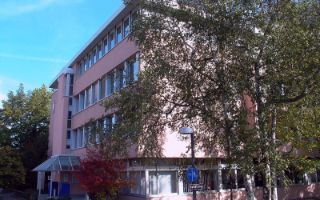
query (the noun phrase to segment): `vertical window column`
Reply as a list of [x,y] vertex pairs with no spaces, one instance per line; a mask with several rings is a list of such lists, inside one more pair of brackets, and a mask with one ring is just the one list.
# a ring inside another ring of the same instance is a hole
[[116,35],[117,43],[121,42],[123,38],[122,29],[122,25],[121,25],[117,27],[116,30]]
[[102,96],[101,91],[102,93],[101,86],[101,80],[99,79],[97,83],[97,101],[103,98],[100,96]]
[[108,37],[106,37],[103,42],[103,49],[102,47],[103,52],[102,52],[104,56],[108,51]]

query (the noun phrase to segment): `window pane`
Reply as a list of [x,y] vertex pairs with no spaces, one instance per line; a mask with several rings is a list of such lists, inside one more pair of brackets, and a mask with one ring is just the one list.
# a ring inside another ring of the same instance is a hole
[[217,170],[204,170],[206,171],[201,171],[200,183],[204,184],[203,185],[203,190],[213,190],[217,189],[218,184],[217,183]]
[[114,80],[115,78],[114,83],[114,91],[119,91],[123,86],[123,78],[124,68],[122,67],[117,69],[116,69],[114,73],[114,77],[115,75]]
[[79,109],[80,111],[84,109],[84,92],[81,92],[79,98]]
[[225,189],[232,189],[230,188],[236,189],[235,180],[235,174],[234,170],[231,170],[231,171],[228,169],[222,169],[222,188]]
[[116,32],[117,36],[117,43],[119,43],[122,39],[122,26],[118,26],[120,27],[117,27],[117,32],[116,30],[117,34]]
[[114,31],[113,31],[109,33],[108,40],[108,51],[110,51],[113,47],[114,49],[115,43],[115,36]]
[[98,98],[99,94],[99,82],[97,82],[93,85],[92,94],[92,104],[96,103],[97,102],[99,97]]
[[238,183],[237,187],[240,188],[245,188],[244,182],[245,178],[244,180],[244,174],[240,171],[242,170],[237,170],[237,185]]
[[143,171],[141,171],[136,172],[130,172],[129,177],[130,181],[134,182],[133,183],[133,185],[130,190],[130,193],[135,194],[145,195],[146,191],[144,190],[146,190],[145,173]]
[[150,172],[149,176],[149,185],[150,193],[153,194],[165,194],[176,193],[177,191],[177,181],[176,172],[174,171],[162,171],[157,173],[155,172]]
[[74,99],[74,113],[77,113],[79,110],[79,96],[76,96]]
[[83,129],[81,128],[79,128],[77,132],[77,136],[78,142],[77,146],[78,148],[83,147]]
[[103,55],[105,55],[108,51],[108,42],[107,37],[104,41]]
[[106,96],[109,96],[113,94],[114,88],[114,82],[113,73],[109,74],[108,73],[106,80]]
[[71,144],[73,149],[77,148],[77,132],[75,129],[73,132],[72,130],[71,140]]
[[112,128],[112,117],[111,116],[107,116],[104,121],[104,131],[106,134],[111,132]]
[[100,60],[102,57],[102,50],[101,45],[98,45],[97,48],[97,60]]
[[105,77],[101,80],[100,93],[100,99],[104,98],[106,95],[106,77]]
[[90,67],[95,64],[94,57],[95,59],[95,53],[93,52],[90,56],[90,66],[88,67]]
[[130,25],[129,18],[127,18],[124,22],[124,26],[123,24],[124,28],[124,35],[125,37],[129,35],[130,31]]
[[86,56],[85,60],[84,64],[85,62],[85,66],[84,70],[86,71],[89,67],[89,58],[87,57]]
[[95,48],[93,51],[93,63],[94,65],[97,61],[98,59],[97,56],[97,52]]
[[91,100],[92,92],[91,87],[89,88],[85,91],[86,93],[85,92],[86,97],[85,102],[85,107],[87,108],[90,104],[91,106]]

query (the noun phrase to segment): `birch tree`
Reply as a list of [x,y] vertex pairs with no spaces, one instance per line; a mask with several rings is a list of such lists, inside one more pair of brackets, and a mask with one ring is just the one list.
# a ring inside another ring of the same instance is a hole
[[[142,71],[138,82],[128,87],[106,102],[106,106],[117,106],[121,124],[112,132],[117,142],[112,143],[115,147],[124,142],[138,145],[146,155],[161,156],[161,138],[168,126],[173,130],[191,124],[197,131],[197,148],[213,153],[216,145],[224,147],[229,163],[236,163],[246,176],[246,188],[248,199],[255,199],[252,178],[256,173],[264,173],[264,199],[277,199],[277,179],[292,162],[306,160],[306,156],[296,156],[293,152],[285,153],[280,150],[284,145],[290,144],[292,148],[304,151],[304,146],[297,143],[294,130],[305,130],[299,132],[302,138],[313,138],[316,144],[308,147],[307,152],[311,153],[318,148],[319,136],[317,130],[309,132],[307,122],[303,125],[295,122],[301,117],[309,121],[308,116],[320,108],[309,100],[305,112],[300,113],[300,109],[306,108],[306,99],[317,99],[320,74],[319,60],[320,56],[319,39],[319,1],[231,1],[227,0],[213,1],[181,0],[177,1],[161,0],[142,0],[139,5],[141,9],[133,24],[132,40],[136,41],[141,50]],[[308,162],[310,169],[316,164]]]

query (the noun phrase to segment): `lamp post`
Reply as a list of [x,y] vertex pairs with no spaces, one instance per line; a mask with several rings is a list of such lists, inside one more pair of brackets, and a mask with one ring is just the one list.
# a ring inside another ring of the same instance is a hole
[[[192,164],[192,169],[196,169],[195,166],[195,151],[194,144],[195,146],[194,141],[194,132],[192,128],[188,127],[182,127],[184,128],[180,128],[179,133],[183,135],[190,135],[191,137],[191,148]],[[196,191],[193,187],[192,191],[193,193],[193,200],[196,200]]]

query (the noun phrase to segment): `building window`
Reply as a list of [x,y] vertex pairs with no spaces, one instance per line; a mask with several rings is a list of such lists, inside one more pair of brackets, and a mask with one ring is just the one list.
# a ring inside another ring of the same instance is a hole
[[218,170],[204,170],[199,173],[201,173],[200,178],[200,184],[201,182],[203,186],[203,190],[207,190],[208,191],[213,190],[217,190],[218,188]]
[[76,97],[75,95],[73,102],[74,100],[74,104],[73,109],[74,113],[77,113],[79,110],[79,95],[77,95]]
[[69,106],[72,106],[73,102],[73,99],[71,98],[70,97],[68,102]]
[[78,128],[77,131],[77,137],[78,141],[77,146],[79,148],[84,147],[84,140],[83,142],[84,136],[83,137],[84,133],[82,126],[81,128]]
[[114,71],[114,91],[116,92],[120,90],[123,86],[123,75],[124,71],[123,67],[121,68],[119,68]]
[[105,116],[103,128],[104,128],[104,133],[108,134],[109,133],[112,131],[112,123],[113,125],[112,121],[112,117],[111,116],[107,116],[106,118]]
[[71,127],[71,120],[69,118],[67,121],[67,128],[70,129]]
[[150,172],[149,175],[149,188],[150,194],[154,195],[163,194],[177,193],[177,176],[176,171],[162,171],[158,172]]
[[102,49],[100,43],[97,47],[97,53],[98,51],[97,56],[99,61],[101,59],[103,55],[102,54]]
[[83,92],[81,92],[79,96],[79,111],[80,111],[84,109],[84,105],[85,99],[84,100],[85,96],[85,93]]
[[78,141],[77,140],[77,129],[73,131],[71,137],[71,141],[72,149],[75,149],[79,146],[77,146]]
[[85,92],[85,108],[89,107],[92,103],[91,101],[92,99],[92,87],[90,87],[86,89]]
[[106,78],[106,97],[111,96],[113,94],[114,90],[114,75],[115,74],[111,73],[107,75]]
[[115,35],[114,31],[111,31],[108,36],[108,51],[110,51],[113,47],[114,49],[115,43]]
[[114,129],[119,123],[120,122],[119,119],[118,115],[115,113],[112,115],[112,129]]
[[123,38],[122,31],[122,26],[121,25],[117,27],[116,31],[117,39],[117,43],[121,42]]
[[105,55],[108,51],[108,40],[109,39],[105,38],[103,44],[103,55]]
[[103,99],[106,95],[106,86],[107,76],[104,76],[100,82],[101,83],[100,86],[100,99]]
[[95,103],[99,100],[99,81],[97,82],[93,85],[92,92],[92,101],[93,105]]
[[69,129],[67,132],[67,139],[71,139],[71,131]]
[[94,65],[98,60],[98,52],[96,48],[93,50],[93,56],[94,54],[93,58],[94,56]]
[[143,171],[132,171],[130,172],[129,173],[129,180],[132,181],[133,185],[130,189],[130,193],[133,194],[145,195],[146,193],[146,183],[145,172]]
[[123,25],[124,29],[123,27],[124,33],[124,37],[127,37],[129,35],[130,31],[130,21],[128,17],[124,22]]
[[240,171],[242,170],[237,170],[237,189],[241,188],[245,188],[245,181],[244,174]]
[[85,59],[85,71],[88,70],[88,69],[90,66],[89,67],[90,59],[88,55]]
[[93,51],[90,55],[90,63],[89,68],[95,64],[95,52]]
[[68,119],[71,119],[72,115],[72,111],[68,111]]
[[[227,169],[223,169],[221,170],[222,176],[222,189],[235,189],[244,188],[244,176],[240,169],[231,169],[233,170]],[[257,181],[256,183],[258,183]]]

